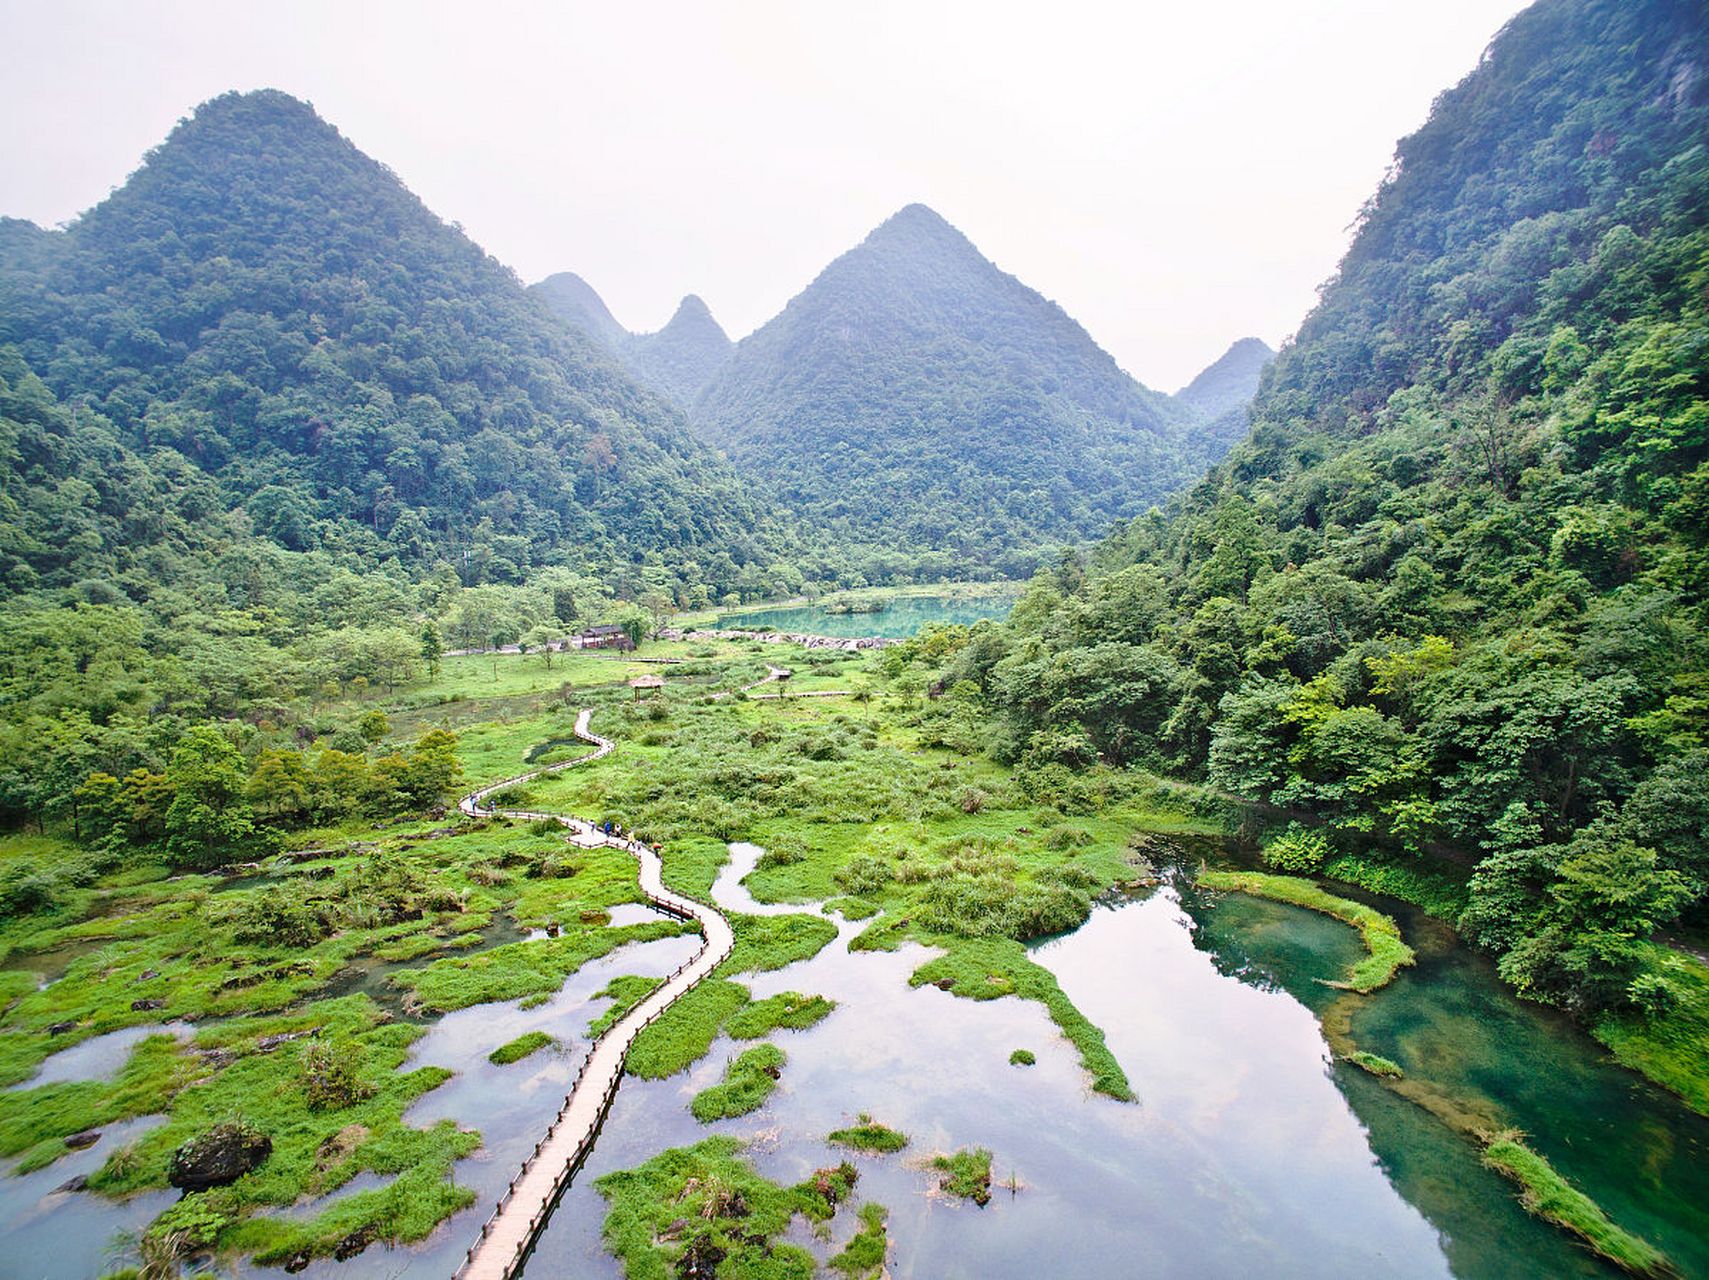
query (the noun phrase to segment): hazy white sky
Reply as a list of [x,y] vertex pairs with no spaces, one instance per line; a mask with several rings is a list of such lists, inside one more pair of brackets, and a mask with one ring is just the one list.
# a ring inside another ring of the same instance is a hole
[[1173,391],[1235,338],[1252,332],[1275,344],[1294,329],[1344,249],[1348,225],[1385,170],[1397,138],[1422,124],[1433,96],[1465,75],[1519,0],[1033,0],[777,0],[428,3],[424,0],[0,0],[0,46],[9,50],[0,92],[0,212],[54,225],[100,200],[195,104],[229,88],[278,87],[301,97],[527,281],[567,268],[588,278],[627,327],[657,329],[684,292],[699,292],[736,338],[764,322],[827,263],[905,202],[923,200],[956,224],[996,263],[1060,303],[1144,383]]

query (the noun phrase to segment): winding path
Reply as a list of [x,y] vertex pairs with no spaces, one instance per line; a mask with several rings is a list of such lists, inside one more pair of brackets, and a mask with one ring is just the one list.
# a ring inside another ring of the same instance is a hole
[[[495,808],[488,802],[494,794],[543,775],[585,764],[609,754],[616,744],[589,731],[590,709],[581,710],[574,734],[598,748],[588,755],[504,780],[467,794],[458,806],[468,816],[500,816],[528,821],[554,820],[569,829],[572,842],[583,847],[616,847],[638,858],[640,889],[654,907],[678,918],[699,922],[706,941],[702,949],[607,1031],[594,1044],[552,1125],[525,1161],[456,1272],[454,1280],[508,1280],[517,1274],[557,1201],[590,1150],[621,1081],[626,1054],[638,1034],[717,967],[733,950],[734,936],[726,916],[711,906],[667,889],[662,880],[662,860],[653,849],[638,841],[604,833],[585,820],[564,815]],[[767,679],[780,678],[777,667]]]

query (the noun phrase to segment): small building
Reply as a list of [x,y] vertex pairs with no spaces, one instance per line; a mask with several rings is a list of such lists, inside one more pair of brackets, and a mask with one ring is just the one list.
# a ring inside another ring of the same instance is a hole
[[655,691],[662,691],[665,683],[663,676],[649,673],[634,678],[629,681],[629,685],[634,692],[637,700]]
[[579,648],[588,649],[613,648],[625,651],[632,650],[635,646],[627,628],[619,624],[598,624],[585,629],[579,638]]

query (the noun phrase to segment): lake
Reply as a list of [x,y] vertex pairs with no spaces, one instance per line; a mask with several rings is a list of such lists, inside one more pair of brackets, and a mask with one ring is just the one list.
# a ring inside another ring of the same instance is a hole
[[830,611],[824,604],[789,606],[737,611],[720,615],[713,625],[718,629],[744,629],[847,638],[871,637],[907,638],[932,623],[969,625],[983,619],[1003,619],[1012,607],[1020,589],[1018,585],[1013,592],[982,594],[900,595],[890,598],[887,607],[875,613],[840,613]]

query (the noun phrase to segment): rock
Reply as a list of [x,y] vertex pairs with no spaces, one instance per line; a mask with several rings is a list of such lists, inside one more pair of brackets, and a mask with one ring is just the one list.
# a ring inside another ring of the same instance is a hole
[[944,977],[935,981],[934,985],[940,989],[946,991],[954,990],[955,980],[949,977]]
[[62,1193],[74,1193],[84,1191],[88,1185],[89,1177],[81,1174],[73,1177],[58,1186],[55,1190]]
[[232,1050],[224,1047],[195,1051],[200,1058],[211,1067],[216,1070],[222,1069],[237,1060],[238,1055]]
[[48,1028],[49,1036],[58,1036],[75,1030],[77,1026],[75,1019],[51,1024]]
[[235,1123],[222,1123],[191,1139],[174,1152],[169,1163],[168,1181],[171,1186],[188,1191],[197,1191],[229,1184],[261,1165],[271,1153],[272,1143],[268,1136],[247,1126]]
[[339,1261],[344,1261],[361,1253],[378,1238],[378,1228],[370,1223],[356,1229],[340,1240],[334,1248],[334,1258]]
[[302,1249],[289,1257],[284,1265],[284,1269],[287,1273],[294,1274],[306,1269],[312,1260],[312,1255],[308,1249]]
[[166,1006],[166,1000],[158,998],[145,998],[134,1000],[130,1006],[132,1011],[151,1011],[161,1009]]
[[280,1033],[260,1037],[256,1043],[256,1051],[260,1053],[270,1053],[283,1044],[302,1038],[313,1035],[315,1030],[306,1029],[293,1032]]
[[152,980],[160,976],[159,971],[151,968],[146,970],[138,976],[135,981],[140,982],[144,982]]
[[352,1124],[345,1127],[322,1142],[316,1149],[316,1163],[318,1168],[324,1171],[344,1161],[370,1136],[370,1131],[362,1125]]
[[66,1147],[73,1150],[81,1150],[93,1146],[101,1137],[101,1131],[97,1129],[89,1129],[68,1136],[63,1140]]

